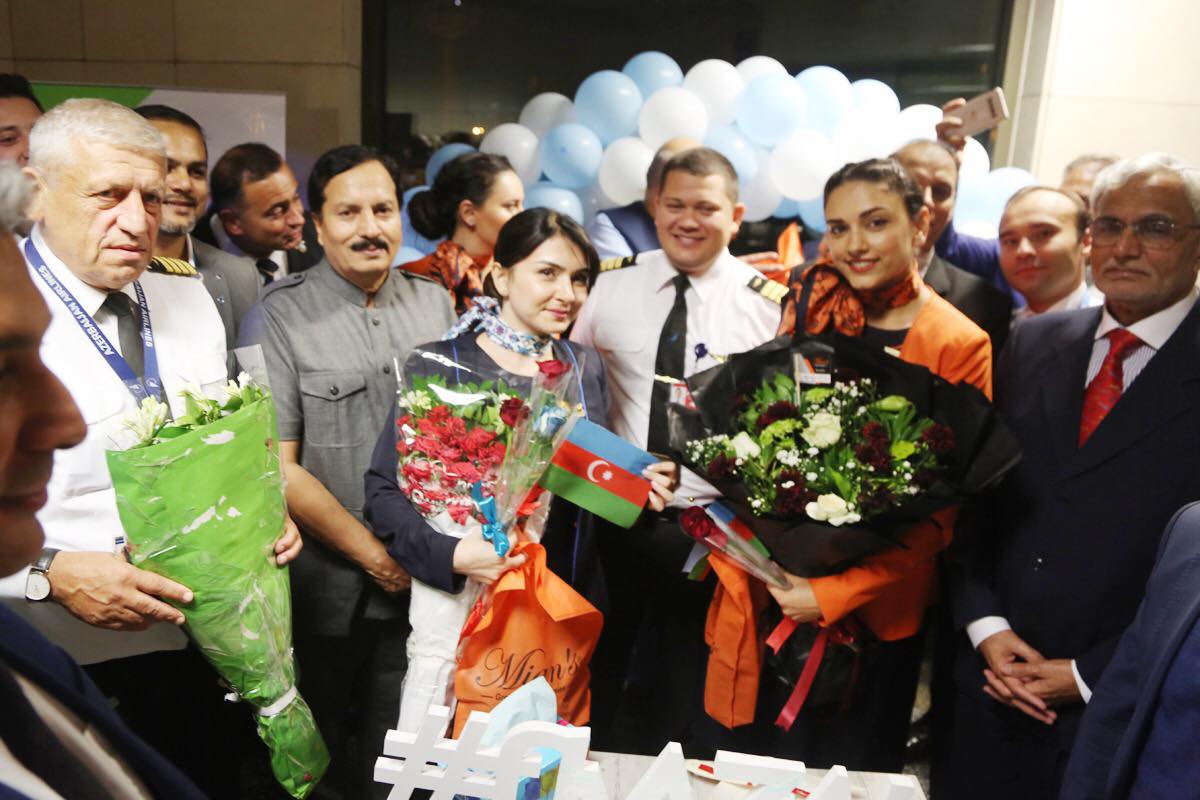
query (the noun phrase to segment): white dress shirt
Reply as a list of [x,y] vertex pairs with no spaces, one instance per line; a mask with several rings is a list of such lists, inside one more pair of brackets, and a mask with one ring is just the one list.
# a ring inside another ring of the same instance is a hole
[[1034,311],[1027,305],[1014,311],[1013,316],[1016,321],[1027,319],[1043,313],[1074,310],[1098,306],[1104,303],[1104,295],[1094,287],[1088,286],[1085,282],[1081,281],[1078,286],[1065,296],[1041,312]]
[[[88,426],[85,440],[73,449],[56,451],[47,504],[38,515],[46,534],[46,546],[68,551],[114,551],[117,537],[123,535],[104,452],[129,444],[120,420],[137,406],[134,398],[87,337],[62,302],[31,268],[31,280],[40,289],[53,317],[41,345],[41,358],[67,388]],[[178,394],[186,383],[194,383],[216,398],[226,380],[225,333],[216,307],[199,279],[146,272],[139,278],[149,309],[164,397],[177,417],[187,412]],[[163,623],[141,632],[120,632],[89,626],[52,601],[30,602],[24,599],[26,571],[0,580],[0,602],[4,602],[81,663],[86,664],[166,649],[181,649],[186,642],[181,630]],[[36,226],[30,236],[51,272],[93,318],[114,347],[121,349],[116,317],[101,306],[107,294],[84,283],[51,252]],[[137,302],[132,284],[122,290]]]
[[[1127,329],[1141,340],[1142,344],[1126,356],[1122,363],[1123,393],[1132,384],[1152,358],[1174,333],[1200,297],[1200,289],[1193,287],[1187,296],[1174,304],[1131,325]],[[1104,308],[1095,334],[1084,386],[1089,385],[1099,372],[1111,345],[1106,334],[1123,326]],[[1011,629],[1010,623],[1003,616],[988,616],[976,620],[966,625],[966,632],[974,649],[987,638],[996,633]],[[1072,671],[1084,703],[1090,701],[1092,692],[1083,680],[1073,659]]]
[[[90,771],[92,777],[102,784],[106,796],[115,800],[147,800],[152,797],[138,776],[110,744],[104,735],[35,683],[14,672],[15,679],[33,710],[66,750]],[[49,787],[42,778],[30,771],[13,755],[4,742],[0,741],[0,781],[34,800],[63,800],[62,796]]]
[[[604,359],[612,401],[609,416],[610,428],[621,437],[645,449],[647,442],[654,371],[660,334],[676,298],[672,281],[677,273],[662,249],[639,254],[635,265],[601,274],[584,305],[571,335],[574,341],[597,348]],[[775,337],[782,307],[748,287],[749,282],[762,274],[726,251],[722,251],[711,268],[699,277],[689,276],[691,284],[685,295],[688,309],[684,378],[719,364],[718,357],[745,352]],[[719,492],[685,468],[672,506],[683,508],[718,498]],[[706,354],[698,358],[697,349]]]
[[[221,250],[241,258],[248,258],[253,262],[259,259],[246,253],[230,238],[217,214],[213,214],[210,218],[210,227]],[[288,275],[288,267],[287,250],[275,250],[268,257],[278,268],[274,275],[272,280],[278,280]]]
[[586,231],[601,260],[617,257],[622,257],[634,255],[630,245],[605,212],[601,211],[594,215],[592,219],[586,224]]

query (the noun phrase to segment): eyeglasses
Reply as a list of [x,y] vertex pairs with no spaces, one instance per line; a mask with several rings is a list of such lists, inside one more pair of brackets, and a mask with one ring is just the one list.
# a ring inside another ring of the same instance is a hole
[[1189,229],[1200,229],[1200,224],[1181,224],[1164,217],[1146,217],[1131,223],[1109,216],[1094,219],[1090,226],[1093,243],[1103,247],[1113,246],[1119,241],[1128,226],[1134,235],[1145,248],[1156,250],[1167,250],[1184,237]]

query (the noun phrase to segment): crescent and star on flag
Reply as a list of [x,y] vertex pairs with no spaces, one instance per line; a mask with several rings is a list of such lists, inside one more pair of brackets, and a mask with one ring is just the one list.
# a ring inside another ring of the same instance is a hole
[[587,479],[593,483],[599,483],[603,481],[607,482],[612,480],[614,476],[612,471],[606,468],[597,478],[596,471],[600,466],[607,467],[611,466],[606,460],[596,460],[591,463],[587,470]]

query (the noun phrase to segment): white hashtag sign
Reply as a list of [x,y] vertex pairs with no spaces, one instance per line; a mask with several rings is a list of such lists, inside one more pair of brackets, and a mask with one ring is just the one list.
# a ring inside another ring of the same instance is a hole
[[546,722],[525,722],[514,726],[499,747],[480,748],[479,744],[488,726],[490,715],[472,711],[458,740],[444,738],[450,719],[450,710],[443,706],[432,706],[416,734],[392,730],[387,733],[384,744],[384,755],[377,759],[374,774],[376,782],[393,784],[388,800],[407,800],[415,788],[432,790],[432,800],[450,800],[457,794],[494,800],[513,800],[522,778],[540,776],[541,759],[534,748],[544,747],[558,751],[561,755],[558,779],[561,784],[571,773],[585,768],[590,735],[590,728],[571,728]]

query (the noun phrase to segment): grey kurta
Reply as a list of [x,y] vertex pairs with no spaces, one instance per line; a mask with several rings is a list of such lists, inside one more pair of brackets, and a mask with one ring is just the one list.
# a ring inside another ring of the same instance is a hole
[[[267,287],[262,298],[243,321],[239,342],[262,345],[277,410],[280,439],[301,441],[300,462],[353,515],[362,521],[364,478],[376,438],[395,401],[397,385],[393,362],[403,364],[412,346],[440,338],[456,319],[445,288],[425,278],[393,269],[376,295],[374,307],[366,308],[366,294],[336,273],[326,260],[306,272],[291,275]],[[296,623],[322,635],[346,635],[364,588],[370,590],[365,614],[372,618],[390,618],[399,608],[377,588],[362,571],[309,535],[304,550],[292,566]]]

